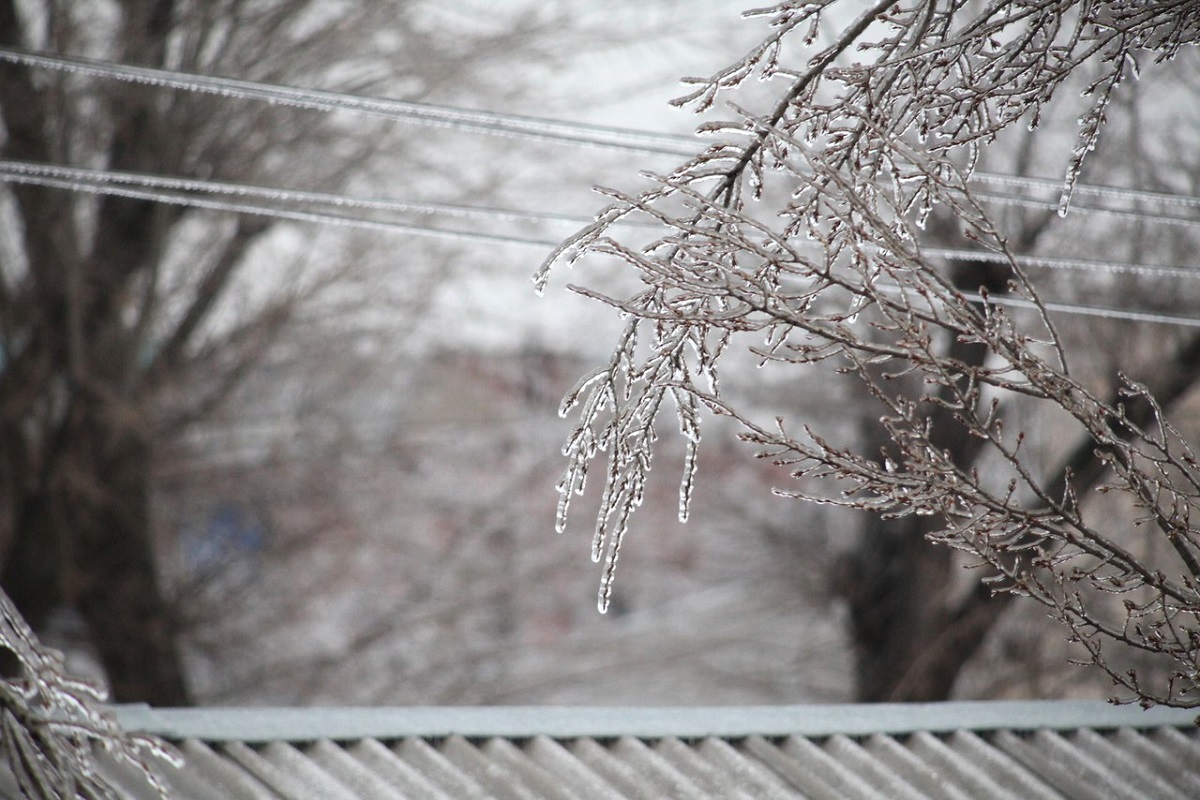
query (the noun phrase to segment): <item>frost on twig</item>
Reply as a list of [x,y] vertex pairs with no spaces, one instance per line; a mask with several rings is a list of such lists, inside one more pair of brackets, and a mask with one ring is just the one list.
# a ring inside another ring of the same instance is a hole
[[177,764],[177,758],[165,744],[149,736],[133,735],[121,729],[103,703],[103,692],[92,684],[72,678],[65,671],[61,654],[40,644],[5,593],[0,592],[0,737],[7,767],[11,772],[23,797],[33,800],[120,800],[122,796],[99,771],[97,757],[101,751],[111,758],[130,765],[165,799],[168,793],[149,762],[150,758]]
[[[589,375],[569,399],[577,420],[567,444],[559,527],[563,527],[571,496],[583,492],[591,462],[606,459],[592,555],[605,563],[600,605],[605,607],[619,553],[655,453],[655,420],[670,408],[689,443],[682,510],[693,479],[700,408],[733,417],[754,444],[797,478],[796,497],[898,516],[917,513],[941,521],[940,542],[972,552],[999,574],[993,587],[1044,602],[1117,682],[1141,698],[1172,704],[1199,703],[1200,538],[1189,520],[1200,503],[1196,460],[1147,395],[1128,385],[1148,413],[1128,416],[1119,399],[1099,397],[1068,372],[1066,353],[1044,303],[969,183],[983,147],[1016,122],[1035,128],[1042,109],[1073,75],[1089,86],[1078,145],[1068,160],[1062,206],[1065,210],[1084,159],[1098,138],[1111,93],[1139,56],[1170,58],[1180,46],[1200,41],[1200,16],[1195,3],[1061,0],[967,4],[920,0],[786,2],[754,12],[772,25],[766,40],[737,62],[705,79],[689,79],[690,94],[680,102],[707,109],[754,77],[784,84],[763,114],[728,102],[737,119],[705,128],[726,136],[635,197],[608,192],[617,201],[550,260],[572,262],[589,253],[618,258],[637,274],[643,288],[624,298],[580,288],[629,320],[608,365]],[[890,460],[837,447],[814,432],[793,436],[785,423],[765,428],[719,390],[718,368],[721,357],[746,341],[757,360],[852,375],[886,409],[882,423],[894,448]],[[1170,572],[1147,568],[1114,536],[1081,513],[1070,464],[1049,473],[1028,463],[1022,433],[1005,430],[994,400],[1004,395],[1062,410],[1134,502],[1177,554]],[[923,245],[926,222],[935,208],[1009,276],[994,291],[1035,311],[1012,316],[983,288],[960,285]],[[1171,682],[1153,692],[1099,656],[1102,638],[1171,662]],[[963,432],[989,451],[997,474],[983,477],[959,466],[941,443],[933,420]],[[661,235],[649,244],[633,244],[609,228],[630,213],[659,221]],[[1120,594],[1124,616],[1087,599],[1097,592]],[[858,14],[824,38],[812,32],[842,11]],[[979,361],[954,357],[946,342],[988,353]],[[841,487],[830,495],[810,489],[832,482]]]

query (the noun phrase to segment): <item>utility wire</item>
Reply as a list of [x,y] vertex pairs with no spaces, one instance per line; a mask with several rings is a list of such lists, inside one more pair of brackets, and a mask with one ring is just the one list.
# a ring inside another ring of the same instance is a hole
[[[38,175],[9,174],[0,175],[0,179],[18,183],[27,183],[73,191],[124,197],[217,211],[258,215],[303,222],[329,224],[465,241],[536,247],[543,249],[557,247],[557,241],[500,235],[473,231],[457,231],[432,228],[397,222],[372,220],[320,212],[280,209],[108,184],[87,184]],[[1200,319],[1160,313],[1046,302],[1042,306],[1053,312],[1130,321],[1147,322],[1200,328]],[[1004,296],[988,296],[987,303],[1020,308],[1038,308],[1032,301]],[[931,249],[926,253],[948,257],[979,255],[973,251],[948,250],[937,252]],[[971,302],[983,302],[984,298],[974,294],[962,293]],[[902,291],[901,287],[882,287],[889,291]]]
[[[30,184],[42,178],[88,185],[124,185],[142,188],[249,198],[273,202],[317,204],[344,208],[411,213],[470,219],[489,219],[512,222],[556,223],[582,226],[594,223],[594,218],[578,215],[443,203],[421,202],[259,186],[235,182],[205,180],[137,173],[0,159],[0,181],[14,175],[25,177]],[[655,223],[626,221],[628,225],[659,227]]]
[[654,155],[686,156],[694,153],[696,138],[613,127],[556,121],[548,119],[349,94],[342,92],[310,89],[128,65],[64,55],[37,53],[18,48],[4,47],[0,49],[0,61],[70,73],[114,79],[130,83],[182,90],[327,112],[341,110],[390,119],[465,130],[484,134],[553,142]]
[[277,208],[150,189],[142,189],[108,183],[92,183],[55,178],[39,175],[0,172],[0,180],[16,183],[38,185],[70,191],[145,200],[179,206],[233,213],[256,215],[301,222],[327,224],[446,239],[552,249],[561,243],[556,240],[546,240],[473,231],[450,230],[393,221],[376,220],[324,212]]
[[[255,186],[233,182],[208,181],[195,179],[15,161],[0,160],[3,170],[30,175],[39,174],[71,180],[83,180],[132,184],[147,187],[255,197],[259,199],[288,202],[308,202],[355,208],[445,215],[465,218],[480,217],[514,221],[553,222],[583,226],[593,223],[593,218],[549,212],[526,211],[376,198],[368,198],[339,194]],[[1078,212],[1097,212],[1180,225],[1200,225],[1200,218],[1184,217],[1124,209],[1114,209],[1077,203],[1072,208]],[[1002,204],[1049,209],[1057,209],[1057,202],[977,192],[976,198]],[[655,223],[623,220],[616,224],[624,226],[649,227]]]
[[[1110,186],[1079,184],[1073,190],[1073,195],[1100,197],[1112,200],[1135,202],[1151,202],[1159,204],[1181,206],[1191,208],[1200,208],[1200,197],[1171,193],[1129,189]],[[979,182],[1008,187],[1044,189],[1056,195],[1062,192],[1062,182],[1051,179],[1012,175],[983,171],[972,172],[972,179]]]
[[[1061,270],[1071,270],[1135,275],[1141,277],[1164,277],[1180,279],[1200,279],[1200,268],[1175,266],[1135,264],[1121,262],[1028,255],[1018,255],[1013,258],[1019,266]],[[994,263],[1007,263],[1008,259],[1004,254],[983,250],[974,250],[928,247],[920,249],[924,255],[942,259]]]
[[[1126,321],[1153,323],[1184,327],[1193,327],[1200,328],[1200,318],[1156,312],[1043,301],[1040,305],[1028,299],[1004,295],[990,294],[986,297],[977,293],[959,292],[961,296],[969,302],[982,303],[1013,308],[1036,310],[1043,308],[1048,312]],[[905,295],[906,288],[895,284],[876,284],[877,289],[893,295]]]
[[[693,156],[700,141],[697,137],[595,125],[373,97],[128,65],[59,54],[38,53],[18,48],[0,47],[0,61],[142,84],[325,111],[344,110],[392,119],[488,134],[653,155]],[[1073,194],[1126,203],[1144,203],[1200,209],[1200,197],[1115,187],[1077,184]],[[1050,191],[1057,198],[1062,184],[1055,180],[976,171],[971,178],[980,183]],[[1200,224],[1200,220],[1176,215],[1160,215],[1129,209],[1089,206],[1085,209],[1163,220],[1173,224]],[[1058,203],[1032,198],[991,194],[992,201],[1056,209]],[[1081,211],[1086,208],[1075,205],[1072,210]]]
[[[1083,203],[1072,202],[1069,208],[1069,213],[1080,214],[1106,214],[1177,226],[1200,226],[1200,216],[1190,216],[1159,211],[1149,212],[1136,209],[1119,208]],[[996,204],[1057,211],[1060,207],[1059,200],[1043,200],[1021,196],[1007,195],[990,192],[976,192],[972,195],[975,199]],[[1199,199],[1180,196],[1172,196],[1181,201],[1175,205],[1184,205],[1186,201]],[[1125,190],[1114,190],[1123,194]]]
[[[1117,320],[1152,323],[1188,327],[1200,327],[1200,318],[1154,312],[1050,302],[1042,302],[1041,306],[1050,312],[1103,318]],[[1026,309],[1038,309],[1039,305],[1027,299],[1008,296],[990,295],[986,297],[972,293],[962,293],[963,297],[972,302],[985,302],[996,305]]]
[[[177,205],[200,205],[186,202],[190,193],[200,192],[226,197],[231,196],[278,202],[311,203],[347,208],[417,213],[469,219],[492,219],[500,221],[523,221],[586,225],[594,221],[586,216],[438,203],[414,202],[331,193],[280,189],[233,182],[201,180],[106,170],[89,169],[0,159],[0,180],[65,188],[96,194],[116,194],[104,188],[139,187],[150,191],[133,195],[140,199],[157,199]],[[1021,255],[1015,259],[1022,266],[1061,270],[1073,270],[1180,279],[1200,279],[1200,269],[1186,267]],[[990,251],[927,247],[921,252],[935,258],[998,263],[1007,260],[1004,255]],[[389,223],[345,215],[329,215],[309,211],[305,221],[368,226]],[[247,206],[232,205],[226,201],[212,200],[202,207],[217,210],[274,215],[275,206],[253,206],[254,212],[244,212]],[[418,226],[396,227],[389,224],[389,229],[412,233],[414,228],[440,235],[460,236],[464,233]],[[546,245],[548,240],[502,237],[505,243],[527,243],[538,246]],[[661,227],[653,222],[627,222],[640,227]]]

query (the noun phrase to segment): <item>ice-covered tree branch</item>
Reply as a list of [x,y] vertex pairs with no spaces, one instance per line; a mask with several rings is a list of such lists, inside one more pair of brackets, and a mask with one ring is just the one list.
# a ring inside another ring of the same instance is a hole
[[[737,420],[745,438],[793,475],[787,495],[899,517],[916,514],[933,520],[932,539],[972,553],[991,569],[994,590],[1030,596],[1048,606],[1115,681],[1144,701],[1194,706],[1200,654],[1200,537],[1190,515],[1200,502],[1200,463],[1151,390],[1123,378],[1120,395],[1109,399],[1067,368],[1070,354],[1002,228],[971,191],[970,179],[985,147],[1018,122],[1033,129],[1063,86],[1081,87],[1086,102],[1075,145],[1066,159],[1060,213],[1066,214],[1084,162],[1098,140],[1113,91],[1143,61],[1165,62],[1200,39],[1200,13],[1194,4],[1049,0],[1034,2],[881,2],[842,25],[848,3],[790,2],[750,13],[766,19],[772,31],[747,57],[701,81],[681,102],[702,110],[726,98],[737,119],[707,127],[722,139],[636,197],[611,192],[613,204],[551,257],[545,268],[589,254],[615,256],[635,271],[644,287],[628,297],[581,289],[630,316],[611,362],[584,381],[563,407],[580,419],[568,443],[561,518],[572,495],[583,492],[589,464],[605,454],[605,486],[591,554],[605,565],[599,606],[607,604],[618,554],[654,458],[655,422],[670,400],[690,449],[680,496],[685,517],[699,437],[699,406]],[[768,425],[722,390],[718,367],[723,357],[741,348],[768,362],[848,374],[882,406],[887,452],[860,452],[785,418]],[[1055,470],[1030,457],[1025,431],[1014,428],[1005,410],[1015,399],[1052,409],[1080,445],[1089,473],[1084,482],[1074,461]],[[932,213],[951,220],[964,237],[995,255],[1008,278],[994,286],[955,279],[923,246]],[[1136,530],[1112,529],[1086,502],[1101,474],[1141,512]],[[1115,665],[1104,640],[1172,662],[1168,679],[1153,687]],[[764,115],[735,104],[751,77],[788,82]],[[610,233],[611,224],[635,213],[660,222],[662,237],[643,245]],[[981,455],[969,464],[946,443],[956,436],[974,442]],[[1008,311],[991,298],[1002,292],[1031,302],[1035,312]],[[1138,538],[1159,537],[1167,547],[1163,558],[1147,558]]]
[[149,762],[153,759],[173,763],[176,757],[165,743],[151,737],[129,734],[121,729],[103,703],[104,693],[97,687],[67,675],[60,654],[40,644],[6,595],[0,590],[0,732],[8,764],[23,796],[32,800],[63,800],[67,798],[87,798],[91,800],[114,800],[121,795],[97,770],[97,750],[102,749],[113,759],[131,766],[165,799],[168,792]]

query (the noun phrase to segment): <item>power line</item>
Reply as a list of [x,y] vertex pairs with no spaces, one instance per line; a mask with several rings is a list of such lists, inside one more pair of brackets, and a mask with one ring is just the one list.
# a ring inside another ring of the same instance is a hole
[[[1149,202],[1193,208],[1200,208],[1200,197],[1171,193],[1129,189],[1118,187],[1089,184],[1079,184],[1073,190],[1073,194],[1081,196],[1087,195],[1120,201],[1139,202]],[[1050,179],[1010,175],[984,171],[972,172],[972,179],[979,182],[1018,188],[1033,188],[1044,189],[1056,194],[1061,193],[1063,183]]]
[[[470,131],[477,133],[657,155],[684,157],[694,155],[699,141],[697,137],[467,109],[274,84],[129,65],[57,54],[37,53],[18,48],[0,48],[0,61],[149,85],[323,111],[344,110],[391,119]],[[1090,196],[1118,202],[1164,204],[1200,210],[1199,197],[1117,187],[1077,184],[1073,192],[1078,196]],[[1057,194],[1062,190],[1060,181],[988,172],[974,172],[971,180],[1002,186],[1047,190]],[[1173,224],[1200,224],[1200,219],[1099,206],[1076,205],[1073,210],[1102,212],[1164,221]],[[1058,206],[1057,201],[991,193],[987,197],[992,201],[1041,208]]]
[[[1174,266],[1134,264],[1129,263],[1030,255],[1018,255],[1013,258],[1019,266],[1061,270],[1072,270],[1135,275],[1141,277],[1165,277],[1183,279],[1200,279],[1200,268]],[[1008,263],[1005,255],[989,251],[928,247],[923,247],[920,252],[927,256],[952,260],[994,263]]]
[[[436,215],[467,219],[491,219],[502,221],[569,224],[581,227],[592,223],[595,218],[554,212],[517,210],[506,208],[469,206],[458,204],[423,202],[251,185],[239,182],[206,180],[29,162],[0,159],[0,174],[17,174],[34,177],[43,176],[71,182],[132,185],[147,188],[255,198],[259,200],[290,203],[310,203],[346,208]],[[1177,276],[1192,277],[1190,271],[1179,268],[1118,269],[1121,265],[1111,265],[1109,271],[1138,272],[1152,274],[1144,270],[1157,269],[1157,274],[1165,276],[1176,270]],[[623,219],[616,224],[637,227],[659,227],[657,223]],[[979,260],[981,251],[962,251],[946,257]],[[1028,200],[1024,203],[1056,209],[1057,203]],[[1139,215],[1138,212],[1114,211],[1112,213]],[[1200,220],[1180,220],[1185,223],[1200,224]],[[1083,210],[1108,211],[1104,209],[1079,207]],[[1051,266],[1050,261],[1043,260],[1043,266]]]
[[[1200,226],[1200,217],[1168,213],[1160,211],[1149,212],[1136,209],[1119,208],[1083,203],[1072,202],[1069,208],[1070,213],[1092,213],[1113,215],[1178,226]],[[996,204],[1057,211],[1060,206],[1059,200],[1042,200],[1033,198],[988,192],[974,192],[973,198]],[[1177,196],[1180,201],[1177,205],[1187,205],[1183,201],[1196,199]],[[1113,190],[1121,193],[1125,190]]]
[[70,191],[130,198],[187,207],[232,213],[256,215],[301,222],[327,224],[446,239],[552,249],[561,243],[556,240],[546,240],[473,231],[449,230],[394,221],[376,220],[324,212],[277,208],[169,192],[116,185],[73,181],[40,175],[0,172],[0,180],[16,183],[38,185]]
[[65,72],[113,79],[131,83],[189,91],[327,112],[342,110],[389,119],[464,130],[490,135],[504,136],[655,155],[690,156],[696,147],[694,137],[682,136],[516,115],[357,95],[342,92],[310,89],[121,64],[66,55],[37,53],[17,48],[0,48],[0,61]]
[[[455,240],[535,247],[549,249],[557,246],[560,242],[471,231],[448,230],[391,221],[373,220],[329,213],[275,208],[117,185],[113,184],[84,183],[34,174],[4,173],[0,169],[0,180],[58,188],[63,190],[124,197],[216,211],[264,216],[294,221],[335,225]],[[1129,321],[1147,322],[1200,328],[1200,319],[1157,313],[1059,303],[1042,303],[1047,311]],[[1022,308],[1038,308],[1032,301],[1004,296],[989,296],[986,301],[998,305]],[[974,251],[928,249],[927,254],[946,257],[977,256]],[[964,292],[964,298],[974,302],[982,302],[984,297]],[[883,287],[889,291],[901,291],[900,287]],[[1105,264],[1108,267],[1137,266]]]
[[[959,292],[959,295],[969,302],[1014,308],[1033,310],[1044,309],[1048,312],[1125,321],[1153,323],[1184,327],[1200,327],[1200,318],[1158,312],[1044,301],[1039,304],[1029,299],[1004,295],[990,294],[986,297],[977,293]],[[900,296],[905,294],[905,287],[897,284],[876,283],[876,288],[889,294]]]
[[[550,240],[461,231],[320,212],[280,209],[273,206],[240,204],[194,196],[195,192],[279,202],[311,203],[368,210],[396,211],[464,218],[543,222],[585,225],[594,221],[588,217],[556,213],[360,197],[342,194],[281,189],[233,182],[214,181],[105,170],[89,169],[0,159],[0,180],[96,194],[115,195],[220,211],[278,217],[299,221],[381,229],[403,233],[553,248],[557,243]],[[1183,279],[1200,279],[1200,270],[1186,267],[1023,255],[1014,259],[1022,266],[1062,270],[1076,270]],[[965,261],[1002,262],[1007,257],[990,251],[927,247],[921,251],[927,256]],[[625,222],[640,227],[660,227],[654,222]]]
[[[1040,307],[1050,312],[1126,321],[1154,323],[1186,327],[1200,327],[1200,318],[1154,312],[1050,302],[1043,302]],[[986,302],[994,305],[1037,310],[1039,305],[1027,299],[1008,296],[990,295],[986,298],[974,293],[963,293],[963,297],[972,302]]]
[[[407,212],[454,217],[585,225],[594,221],[587,216],[439,203],[414,202],[380,198],[368,198],[342,194],[281,189],[233,182],[213,181],[114,171],[68,167],[0,159],[0,179],[99,193],[106,187],[136,186],[146,189],[193,193],[197,192],[270,201],[319,204],[356,209]],[[1062,270],[1075,270],[1185,279],[1200,279],[1200,270],[1186,267],[1021,255],[1015,259],[1022,266]],[[988,251],[927,247],[922,252],[927,256],[965,261],[1002,262],[1006,256]],[[344,215],[317,215],[307,221],[331,222],[341,225],[383,223]],[[140,199],[163,198],[166,203],[185,204],[186,195],[146,192],[136,196]],[[245,207],[216,201],[204,207],[216,210],[238,210]],[[256,213],[270,215],[273,206],[254,206]],[[639,226],[660,227],[655,223],[625,222]],[[545,245],[549,240],[528,239],[530,244]],[[518,237],[505,237],[504,242],[527,241]],[[438,230],[440,234],[449,232],[417,225],[422,231]],[[402,232],[415,232],[404,226]]]
[[[29,162],[0,159],[0,180],[10,175],[26,176],[32,182],[42,177],[75,184],[116,185],[138,186],[142,188],[252,198],[259,200],[288,203],[305,203],[366,210],[389,211],[464,218],[475,218],[522,222],[558,223],[582,226],[594,222],[593,218],[582,215],[441,203],[421,202],[259,186],[235,182],[206,180]],[[627,222],[625,224],[644,225],[652,223]]]

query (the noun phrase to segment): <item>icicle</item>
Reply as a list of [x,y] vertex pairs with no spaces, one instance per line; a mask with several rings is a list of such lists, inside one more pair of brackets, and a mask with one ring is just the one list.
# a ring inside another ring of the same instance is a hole
[[609,539],[604,571],[598,593],[597,606],[599,613],[607,613],[611,600],[615,577],[615,572],[621,546],[628,527],[629,515],[628,506],[620,514]]
[[678,518],[681,523],[687,523],[689,516],[690,504],[693,493],[698,464],[698,439],[689,439],[687,444],[684,467],[679,490],[679,499]]
[[559,497],[556,510],[555,527],[556,533],[561,534],[565,532],[569,515],[571,496],[571,492],[565,490],[560,482],[559,489]]
[[1061,218],[1066,217],[1069,211],[1077,176],[1077,170],[1073,164],[1069,171],[1062,187],[1057,207],[1057,215]]
[[609,472],[598,511],[592,540],[591,557],[593,562],[599,562],[603,555],[605,540],[608,534],[609,520],[613,513],[616,503],[617,495],[623,491],[623,479],[621,473],[626,464],[619,447],[615,447],[610,456]]

